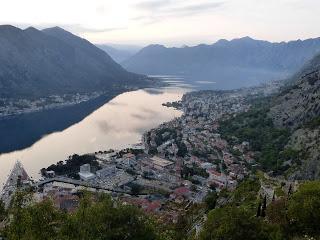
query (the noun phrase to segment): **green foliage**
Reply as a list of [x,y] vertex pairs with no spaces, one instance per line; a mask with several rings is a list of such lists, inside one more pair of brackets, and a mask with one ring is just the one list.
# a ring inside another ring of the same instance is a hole
[[[136,207],[125,205],[120,202],[112,200],[109,195],[91,195],[84,192],[79,207],[74,213],[65,213],[56,209],[50,199],[40,203],[32,203],[30,193],[18,192],[14,198],[9,212],[10,216],[10,224],[4,229],[4,238],[15,240],[43,239],[54,240],[85,240],[114,240],[118,239],[137,240],[160,240],[186,239],[192,236],[189,231],[196,221],[202,218],[204,212],[203,205],[193,205],[179,218],[178,223],[169,227],[163,224],[159,224],[153,219],[147,216]],[[203,225],[199,238],[192,238],[202,240],[234,240],[249,240],[254,239],[265,240],[301,239],[307,236],[318,239],[320,235],[319,225],[320,219],[320,181],[306,182],[299,187],[298,191],[290,195],[273,201],[267,205],[265,212],[266,218],[255,217],[263,213],[257,214],[257,208],[260,202],[260,209],[267,204],[266,200],[261,201],[258,196],[260,185],[258,179],[245,179],[234,192],[223,191],[218,195],[214,192],[209,193],[205,202],[208,209],[214,209],[209,212],[207,220]],[[218,197],[228,199],[223,207],[217,208],[216,203]]]
[[206,170],[199,167],[194,164],[191,166],[193,167],[183,166],[183,168],[181,172],[181,176],[186,179],[186,178],[196,175],[206,178],[210,177],[209,176],[209,175],[206,171]]
[[153,222],[144,215],[141,211],[134,207],[113,202],[110,197],[106,196],[101,197],[98,202],[94,203],[87,195],[82,201],[79,208],[75,214],[69,215],[65,225],[63,226],[62,231],[63,235],[68,237],[65,239],[95,239],[93,240],[104,239],[113,240],[120,239],[158,239],[154,229]]
[[255,179],[247,179],[240,183],[240,184],[232,194],[232,200],[231,204],[236,206],[240,206],[244,207],[248,210],[250,210],[253,214],[255,213],[258,200],[257,198],[258,192],[260,189],[260,182]]
[[[318,224],[320,221],[320,181],[307,182],[301,185],[297,191],[288,197],[284,197],[273,201],[267,205],[266,198],[259,202],[256,200],[258,196],[259,184],[253,180],[245,180],[234,192],[227,195],[227,197],[225,192],[223,196],[233,200],[223,207],[212,211],[208,214],[208,219],[204,226],[200,239],[280,239],[301,239],[308,235],[310,239],[319,239],[320,233]],[[255,209],[247,206],[253,206],[255,202]]]
[[314,129],[320,126],[320,117],[316,117],[312,119],[312,120],[305,124],[305,127],[310,129]]
[[9,213],[12,217],[11,223],[7,229],[5,229],[5,233],[9,239],[15,240],[17,239],[21,240],[26,239],[28,239],[28,225],[30,216],[28,216],[28,212],[26,208],[24,207],[30,200],[30,195],[24,192],[17,192],[12,201],[12,205],[10,209]]
[[143,189],[142,186],[141,186],[137,184],[131,184],[131,193],[134,195],[139,195]]
[[291,226],[291,230],[300,233],[315,235],[320,235],[320,230],[319,226],[320,218],[320,181],[315,181],[313,182],[308,182],[300,186],[299,191],[293,194],[288,203],[288,218],[290,222]]
[[7,214],[4,203],[1,199],[0,202],[0,222],[4,220],[5,219]]
[[90,164],[93,169],[98,170],[99,170],[99,164],[96,160],[96,157],[93,155],[79,155],[75,154],[71,156],[70,156],[68,160],[67,159],[65,163],[61,161],[48,167],[46,170],[48,171],[52,170],[53,172],[54,170],[57,175],[67,175],[71,177],[75,177],[79,174],[77,174],[80,170],[80,166],[84,164]]
[[114,201],[107,195],[100,195],[96,197],[86,194],[82,198],[79,208],[73,213],[68,214],[58,210],[54,207],[51,201],[47,200],[40,203],[30,203],[25,195],[18,193],[15,198],[14,203],[10,211],[12,220],[5,230],[5,237],[11,240],[39,240],[63,239],[70,240],[97,240],[101,239],[106,240],[113,240],[122,239],[135,240],[170,239],[170,234],[164,231],[163,235],[155,229],[156,224],[154,220],[148,217],[141,211],[135,207],[127,205]]
[[188,151],[187,147],[183,142],[179,142],[178,140],[177,144],[178,148],[177,156],[181,157],[185,157],[187,155]]
[[290,135],[288,130],[275,128],[272,121],[268,116],[268,106],[266,102],[265,105],[254,106],[250,111],[242,113],[233,118],[223,122],[220,125],[220,129],[222,136],[230,142],[236,143],[240,143],[244,141],[248,141],[253,151],[259,151],[258,162],[262,165],[263,169],[268,171],[272,170],[278,173],[284,172],[281,168],[283,161],[280,154],[289,140]]
[[274,201],[267,207],[266,214],[268,221],[269,221],[282,227],[282,228],[286,228],[286,227],[288,223],[286,214],[287,204],[287,200],[284,198]]
[[177,134],[175,129],[167,128],[161,128],[156,130],[156,134],[155,141],[157,145],[158,146],[167,141],[171,139],[175,139],[177,138]]
[[213,191],[209,193],[208,194],[205,199],[206,206],[208,210],[212,210],[213,209],[216,207],[216,203],[218,198],[217,193],[214,191]]
[[200,240],[221,240],[225,239],[232,240],[237,240],[244,239],[248,240],[281,239],[281,235],[280,231],[276,228],[267,225],[260,219],[254,216],[248,211],[242,208],[232,207],[226,207],[224,208],[216,209],[211,211],[208,215],[208,219],[204,226],[204,228],[200,235]]

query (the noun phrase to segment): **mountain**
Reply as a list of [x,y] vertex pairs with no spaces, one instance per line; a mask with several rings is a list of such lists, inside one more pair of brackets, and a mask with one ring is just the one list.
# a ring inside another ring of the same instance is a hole
[[270,109],[269,115],[273,120],[273,122],[277,127],[290,129],[290,139],[287,148],[292,149],[303,154],[301,158],[301,166],[294,167],[289,176],[296,179],[320,179],[320,94],[320,54],[307,63],[302,70],[296,75],[295,79],[292,79],[293,84],[280,93],[273,101],[272,106]]
[[316,117],[320,117],[320,54],[309,63],[300,73],[299,77],[294,79],[294,85],[287,88],[274,100],[274,104],[271,109],[271,111],[275,125],[279,127],[287,127],[293,129],[295,129],[309,122]]
[[211,45],[199,45],[194,47],[172,48],[167,48],[161,45],[150,45],[140,51],[122,64],[127,70],[143,74],[160,75],[183,75],[188,80],[193,82],[202,81],[216,82],[215,87],[218,89],[232,89],[245,86],[250,86],[266,81],[284,79],[297,71],[303,64],[309,60],[320,51],[320,38],[287,42],[275,43],[268,42],[245,37],[246,38],[235,39],[230,41],[226,40],[221,40]]
[[31,27],[24,30],[8,25],[2,25],[0,28],[0,96],[12,97],[17,96],[41,96],[51,94],[58,94],[78,92],[86,92],[104,89],[109,89],[116,86],[129,85],[144,85],[143,76],[127,72],[118,64],[113,61],[109,55],[86,40],[72,34],[58,27],[51,28],[40,31]]
[[117,45],[113,44],[108,45],[104,44],[97,44],[96,46],[103,50],[111,56],[117,63],[121,63],[136,54],[141,48],[137,46]]

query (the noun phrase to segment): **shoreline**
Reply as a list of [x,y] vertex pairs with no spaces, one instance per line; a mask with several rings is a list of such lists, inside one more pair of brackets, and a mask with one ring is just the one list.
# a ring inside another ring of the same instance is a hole
[[[6,141],[1,142],[0,147],[0,155],[7,154],[12,152],[19,151],[32,146],[33,144],[42,139],[46,135],[61,131],[81,121],[96,110],[110,101],[114,98],[124,93],[129,92],[156,87],[163,87],[168,86],[161,81],[157,82],[156,81],[151,84],[149,81],[144,87],[131,87],[127,86],[121,87],[117,87],[111,91],[106,91],[94,98],[75,104],[59,106],[21,114],[0,117],[0,132],[6,137]],[[40,123],[36,127],[34,123]]]
[[[6,141],[0,144],[0,155],[16,151],[19,151],[32,146],[36,142],[46,135],[61,131],[81,121],[97,109],[110,101],[117,96],[128,91],[129,90],[119,90],[112,93],[105,93],[95,98],[76,104],[61,107],[46,109],[38,111],[0,118],[0,132],[6,137]],[[36,129],[34,126],[34,122],[38,122],[39,124]],[[15,126],[15,128],[11,130],[10,126]]]

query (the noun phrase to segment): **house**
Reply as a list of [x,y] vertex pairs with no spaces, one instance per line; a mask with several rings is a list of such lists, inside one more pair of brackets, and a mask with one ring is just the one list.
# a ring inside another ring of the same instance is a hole
[[126,168],[129,168],[135,165],[136,163],[136,157],[135,155],[131,153],[127,153],[122,156],[123,157],[118,159],[117,158],[116,163],[119,165]]
[[55,197],[54,202],[55,206],[61,210],[64,210],[68,212],[73,212],[78,208],[79,204],[79,197],[75,195],[59,195]]
[[208,186],[210,186],[212,185],[219,189],[224,188],[227,184],[227,178],[225,174],[215,171],[217,170],[211,169],[206,171],[209,173]]
[[95,174],[91,173],[91,169],[90,164],[85,164],[80,166],[80,172],[78,173],[80,177],[81,180],[86,181],[90,180],[95,178]]
[[109,162],[116,158],[117,154],[116,152],[111,152],[109,153],[99,153],[95,155],[98,160],[105,162]]
[[116,172],[116,167],[115,165],[111,165],[109,166],[97,171],[96,173],[97,177],[102,178],[108,177],[114,175]]
[[55,176],[55,171],[45,171],[45,176],[49,178],[54,178]]
[[161,209],[162,205],[160,201],[159,200],[153,201],[151,201],[147,199],[138,199],[140,198],[135,199],[129,198],[127,198],[123,200],[125,201],[123,202],[128,203],[134,205],[140,208],[146,212],[149,213],[155,213],[159,211]]
[[213,163],[206,162],[202,163],[200,165],[201,168],[206,169],[216,168],[217,167],[212,164]]
[[180,203],[187,199],[191,196],[191,190],[190,192],[189,188],[185,187],[178,187],[180,188],[176,188],[172,194],[170,194],[170,199],[176,201],[174,202]]
[[173,169],[175,163],[168,160],[155,156],[151,158],[144,161],[143,163],[156,170],[168,170]]

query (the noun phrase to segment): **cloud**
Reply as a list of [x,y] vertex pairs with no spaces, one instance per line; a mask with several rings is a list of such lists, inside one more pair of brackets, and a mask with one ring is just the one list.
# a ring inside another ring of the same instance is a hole
[[76,24],[72,25],[62,25],[61,27],[66,29],[75,33],[99,33],[110,32],[114,31],[123,30],[127,29],[127,27],[123,27],[105,28],[92,28],[83,26],[81,25]]
[[50,23],[39,23],[35,24],[27,23],[11,23],[11,25],[13,25],[17,26],[22,29],[23,29],[27,28],[31,26],[36,28],[39,29],[43,29],[58,26],[62,28],[75,34],[90,33],[101,33],[110,32],[127,29],[127,27],[123,27],[105,28],[94,28],[86,27],[82,25],[78,24],[70,24]]
[[200,2],[196,2],[192,0],[174,0],[176,1],[168,0],[156,0],[152,1],[144,1],[137,4],[135,6],[137,9],[143,11],[143,14],[130,19],[134,21],[139,21],[146,25],[155,23],[167,18],[174,17],[182,17],[195,15],[210,11],[219,8],[223,6],[225,2],[224,1],[214,2],[210,1]]
[[171,12],[176,13],[182,12],[183,13],[195,14],[201,12],[210,10],[215,9],[220,7],[225,3],[223,2],[217,2],[213,3],[208,3],[196,4],[187,6],[180,8],[175,8],[171,9]]
[[141,2],[135,5],[136,8],[143,10],[147,10],[152,11],[166,6],[172,2],[171,0],[155,0],[153,1],[147,1]]

